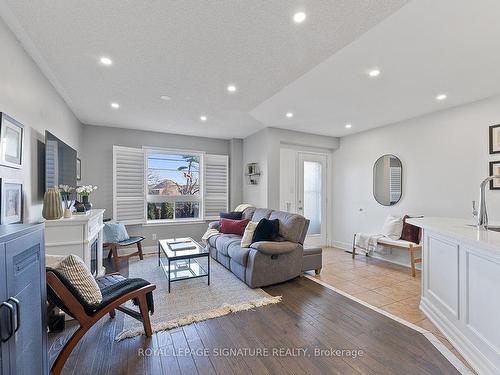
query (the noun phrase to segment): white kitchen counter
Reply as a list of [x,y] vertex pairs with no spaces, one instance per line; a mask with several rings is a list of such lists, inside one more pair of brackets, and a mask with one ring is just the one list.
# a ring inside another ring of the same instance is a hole
[[500,315],[500,232],[480,230],[471,225],[473,220],[431,217],[410,220],[408,222],[423,229],[422,293],[420,307],[426,315],[446,336],[476,370],[480,374],[500,374],[500,327],[498,322]]

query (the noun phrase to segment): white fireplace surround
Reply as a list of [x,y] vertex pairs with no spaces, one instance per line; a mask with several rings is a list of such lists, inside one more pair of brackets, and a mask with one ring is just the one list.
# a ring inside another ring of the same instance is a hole
[[104,209],[95,209],[90,211],[87,215],[73,215],[73,217],[67,219],[63,218],[56,220],[45,220],[45,236],[46,254],[59,256],[73,254],[78,256],[83,259],[88,268],[91,269],[91,248],[95,241],[97,241],[97,256],[96,263],[97,275],[104,275],[104,268],[102,264],[103,252],[103,219]]

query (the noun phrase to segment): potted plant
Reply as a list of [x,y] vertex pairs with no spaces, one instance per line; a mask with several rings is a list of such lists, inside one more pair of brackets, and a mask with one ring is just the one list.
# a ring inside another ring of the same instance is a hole
[[77,194],[81,197],[82,202],[85,208],[85,211],[90,211],[92,207],[92,205],[89,200],[89,196],[96,190],[97,190],[97,186],[90,185],[86,185],[84,186],[80,186],[76,188],[76,189]]
[[59,185],[59,189],[64,205],[64,218],[71,218],[72,214],[71,207],[73,203],[73,195],[75,191],[75,188],[71,186],[67,185]]

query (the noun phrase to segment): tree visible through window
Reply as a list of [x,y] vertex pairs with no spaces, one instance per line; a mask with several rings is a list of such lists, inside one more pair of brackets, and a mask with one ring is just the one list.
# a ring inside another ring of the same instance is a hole
[[201,155],[193,154],[180,154],[154,151],[147,154],[147,183],[148,187],[147,198],[147,217],[149,221],[160,220],[199,219],[200,215],[202,198],[200,192],[200,173]]

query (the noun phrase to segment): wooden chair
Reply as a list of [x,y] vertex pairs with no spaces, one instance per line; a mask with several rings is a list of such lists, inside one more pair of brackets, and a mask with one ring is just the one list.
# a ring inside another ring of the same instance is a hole
[[[130,237],[129,239],[116,243],[104,243],[102,248],[109,248],[108,259],[113,258],[114,267],[117,272],[120,270],[120,259],[127,259],[133,256],[139,256],[140,260],[143,260],[142,241],[146,238],[139,236],[134,237]],[[133,245],[137,245],[137,251],[128,255],[118,256],[118,249],[124,247],[132,246]]]
[[[142,279],[127,279],[118,273],[106,275],[96,279],[103,296],[103,301],[97,306],[89,306],[67,280],[54,270],[48,268],[46,273],[47,279],[47,288],[49,303],[58,307],[76,319],[80,326],[68,340],[52,365],[51,374],[59,375],[72,351],[79,341],[92,326],[105,315],[109,313],[111,318],[115,318],[115,309],[123,312],[142,322],[147,337],[151,337],[152,331],[149,315],[149,311],[153,312],[154,308],[152,297],[152,292],[157,286]],[[121,305],[132,299],[139,307],[139,312]]]

